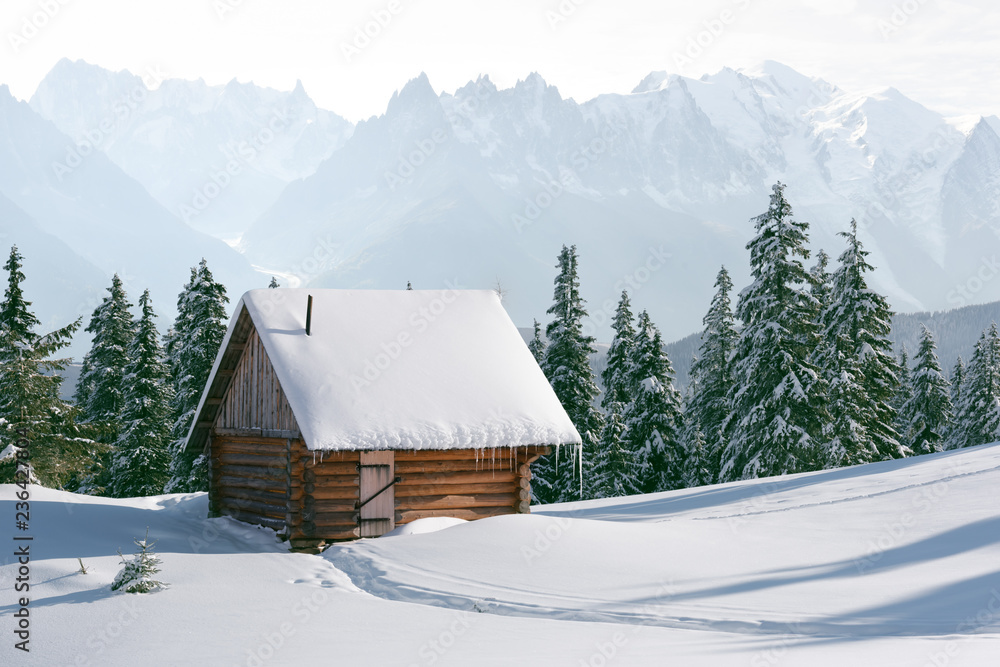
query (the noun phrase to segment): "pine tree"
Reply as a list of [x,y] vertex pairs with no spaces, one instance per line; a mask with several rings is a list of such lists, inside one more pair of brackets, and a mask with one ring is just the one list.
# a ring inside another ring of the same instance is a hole
[[944,377],[936,353],[936,345],[931,333],[926,327],[922,327],[920,347],[916,356],[916,365],[912,378],[912,398],[901,408],[901,414],[906,417],[905,443],[914,454],[919,455],[943,451],[946,447],[945,441],[953,415],[950,393],[950,384]]
[[536,318],[533,322],[533,338],[528,344],[529,349],[539,366],[543,363],[545,355],[546,345],[545,341],[542,336],[540,325]]
[[975,347],[961,387],[961,399],[955,426],[955,436],[951,446],[958,448],[991,443],[1000,439],[1000,333],[998,333],[997,324],[993,323],[981,336]]
[[579,499],[580,492],[583,457],[591,455],[596,450],[603,425],[603,417],[593,404],[599,392],[589,358],[595,353],[594,338],[583,333],[582,321],[587,315],[579,288],[576,248],[563,246],[558,263],[559,272],[555,280],[554,302],[547,312],[555,319],[545,328],[548,342],[542,367],[563,407],[583,439],[583,448],[572,447],[568,453],[559,451],[541,458],[536,464],[535,476],[538,481],[538,499],[543,502]]
[[683,488],[690,488],[708,485],[714,482],[714,475],[711,469],[710,453],[706,440],[698,423],[694,422],[689,425],[688,432],[685,438],[686,448],[686,456],[683,467],[682,484]]
[[112,591],[122,590],[127,593],[147,593],[168,587],[163,582],[153,579],[153,575],[159,573],[160,558],[154,551],[155,542],[149,542],[148,528],[144,540],[133,540],[138,550],[133,556],[132,560],[127,560],[119,549],[118,551],[123,567],[116,576],[111,586]]
[[168,448],[170,437],[169,419],[172,390],[169,383],[169,373],[159,339],[148,289],[139,300],[141,316],[136,325],[136,333],[129,349],[130,362],[125,371],[125,390],[121,421],[123,429],[115,445],[110,474],[109,494],[115,497],[131,497],[161,494],[168,477],[170,458]]
[[848,247],[840,257],[838,269],[833,274],[830,304],[820,316],[827,345],[820,364],[829,383],[831,424],[826,465],[834,467],[902,457],[911,452],[899,442],[895,425],[897,413],[891,404],[900,385],[898,377],[899,369],[891,351],[890,333],[892,313],[885,298],[868,287],[864,274],[874,269],[866,260],[867,254],[858,238],[856,221],[852,220],[850,231],[840,233],[848,242]]
[[647,311],[642,311],[638,317],[635,341],[630,367],[629,385],[633,400],[627,405],[624,415],[625,426],[624,439],[627,448],[634,453],[642,475],[641,487],[644,493],[680,488],[684,455],[681,434],[683,414],[680,395],[673,385],[674,371],[664,350],[661,332],[651,321]]
[[[715,285],[717,289],[708,312],[703,319],[704,330],[701,336],[700,357],[691,365],[691,393],[686,412],[690,422],[698,424],[697,432],[704,440],[708,468],[712,481],[717,479],[721,465],[722,450],[721,443],[723,425],[729,413],[729,396],[733,388],[733,376],[730,360],[738,338],[730,298],[732,283],[727,270],[723,266],[717,276]],[[687,441],[689,448],[693,446],[693,442]]]
[[965,365],[962,357],[959,355],[953,368],[950,383],[951,381],[952,392],[951,397],[954,406],[960,405],[962,394],[962,389],[965,377]]
[[814,298],[817,308],[817,317],[828,308],[832,302],[833,295],[832,276],[828,270],[830,259],[829,255],[822,249],[816,254],[816,263],[810,270],[811,281],[810,282],[810,292]]
[[904,433],[909,424],[908,420],[903,414],[903,406],[910,402],[913,396],[913,383],[911,373],[909,357],[907,346],[903,343],[897,360],[899,385],[892,401],[892,407],[897,411],[897,418],[895,423],[896,429],[900,434]]
[[634,352],[636,334],[628,291],[623,291],[612,322],[614,335],[607,353],[607,364],[601,375],[604,388],[601,404],[608,411],[612,404],[628,405],[632,400],[634,395],[630,386],[631,374],[630,366]]
[[768,211],[754,219],[757,235],[748,245],[754,282],[739,295],[735,316],[744,323],[732,357],[734,380],[729,398],[730,412],[724,428],[727,440],[720,480],[744,479],[803,471],[820,467],[819,448],[823,425],[828,419],[826,408],[826,383],[810,359],[819,341],[818,325],[813,321],[818,305],[815,298],[803,286],[809,284],[810,276],[800,260],[807,259],[808,224],[794,220],[792,210],[784,195],[784,184],[778,183],[773,188]]
[[120,432],[119,417],[123,404],[124,378],[125,368],[129,362],[128,349],[135,332],[130,310],[131,306],[119,276],[115,274],[108,290],[109,294],[95,310],[85,331],[94,334],[91,350],[84,356],[83,371],[78,380],[76,392],[76,402],[80,409],[83,421],[96,425],[102,433],[101,441],[110,444],[116,441]]
[[173,418],[170,473],[170,479],[164,489],[168,492],[185,492],[205,490],[207,482],[207,464],[202,455],[185,451],[188,433],[198,404],[227,329],[227,316],[226,305],[229,301],[224,286],[215,281],[204,258],[196,268],[192,268],[190,280],[178,297],[177,318],[166,338],[166,350],[174,392],[172,411]]
[[[9,447],[15,458],[22,449],[26,449],[33,471],[33,478],[48,486],[75,488],[75,481],[88,467],[103,447],[89,438],[92,433],[76,424],[77,410],[60,399],[61,375],[70,360],[52,357],[60,350],[68,346],[73,335],[80,325],[80,320],[42,336],[34,332],[39,322],[30,309],[31,303],[25,300],[21,284],[26,278],[22,270],[22,257],[14,245],[5,267],[8,273],[8,284],[0,310],[0,451]],[[0,484],[14,481],[14,457],[0,461]]]
[[625,424],[623,418],[623,404],[614,401],[609,406],[597,455],[593,459],[587,486],[591,498],[613,497],[638,494],[642,492],[639,483],[642,474],[634,453],[627,447],[623,439]]
[[624,414],[635,393],[630,388],[631,369],[630,365],[635,343],[635,329],[628,294],[623,291],[612,322],[612,327],[615,333],[607,354],[607,364],[601,375],[604,388],[601,404],[605,411],[605,424],[602,435],[591,461],[593,497],[608,497],[641,493],[641,474],[640,465],[635,452],[631,451],[623,440],[625,428]]

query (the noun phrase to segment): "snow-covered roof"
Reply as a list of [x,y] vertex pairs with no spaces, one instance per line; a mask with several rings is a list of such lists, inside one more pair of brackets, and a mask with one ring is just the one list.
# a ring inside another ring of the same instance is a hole
[[[580,444],[581,438],[494,292],[457,290],[378,290],[260,289],[246,293],[238,305],[209,382],[211,387],[244,307],[259,335],[309,449],[332,450],[489,448],[533,445]],[[313,297],[311,336],[305,333],[307,299]],[[194,425],[198,425],[209,392],[207,388]]]

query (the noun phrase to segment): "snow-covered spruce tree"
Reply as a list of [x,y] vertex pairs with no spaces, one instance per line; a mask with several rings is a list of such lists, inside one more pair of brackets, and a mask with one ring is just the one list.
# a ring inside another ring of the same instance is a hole
[[683,413],[680,394],[673,385],[675,374],[664,349],[661,332],[651,321],[647,312],[643,311],[638,316],[635,341],[630,367],[629,387],[634,398],[626,407],[624,415],[625,429],[624,438],[626,446],[635,456],[641,471],[641,487],[644,493],[680,488],[685,451],[681,439]]
[[143,540],[134,539],[137,551],[129,561],[120,550],[118,551],[123,567],[112,582],[111,591],[121,590],[126,593],[148,593],[160,589],[168,588],[166,584],[153,578],[160,570],[159,566],[161,562],[159,556],[152,550],[156,542],[150,542],[147,529],[146,536]]
[[535,475],[538,484],[537,497],[540,502],[555,502],[580,498],[580,478],[583,458],[591,455],[596,449],[603,426],[603,417],[593,404],[599,392],[589,358],[595,351],[594,338],[583,333],[583,320],[587,315],[579,287],[576,247],[563,246],[558,262],[559,272],[555,280],[553,305],[546,312],[554,317],[545,330],[548,342],[542,367],[557,396],[583,439],[583,452],[576,447],[564,448],[540,459],[536,464]]
[[588,495],[593,498],[615,497],[642,493],[639,483],[641,476],[641,471],[634,452],[626,446],[623,437],[625,426],[623,418],[623,403],[611,402],[605,417],[605,424],[597,452],[591,461],[587,483]]
[[532,340],[528,343],[528,347],[539,366],[543,363],[545,355],[546,345],[541,333],[541,327],[537,319],[533,321],[533,335]]
[[710,452],[705,438],[698,422],[690,422],[686,428],[685,443],[686,453],[682,475],[682,487],[690,488],[712,484],[715,477],[711,469]]
[[911,401],[913,394],[913,389],[909,354],[907,346],[903,342],[897,359],[898,375],[899,384],[891,402],[892,406],[896,412],[896,420],[894,425],[898,433],[902,436],[908,426],[908,419],[902,412],[903,406]]
[[121,419],[122,429],[112,455],[108,493],[114,497],[136,497],[162,493],[169,474],[170,455],[168,449],[170,438],[169,415],[173,393],[169,381],[169,373],[154,320],[156,316],[152,307],[148,289],[139,300],[141,315],[136,325],[136,334],[129,348],[130,361],[125,370],[125,389]]
[[994,322],[981,336],[975,347],[962,384],[961,395],[961,402],[955,422],[955,433],[952,446],[958,448],[987,444],[1000,440],[1000,334]]
[[111,286],[107,290],[109,294],[95,310],[85,331],[94,334],[91,348],[84,358],[84,369],[77,382],[76,398],[83,420],[101,427],[103,442],[112,443],[116,441],[120,431],[118,419],[123,402],[125,368],[129,362],[128,349],[135,334],[135,330],[126,293],[121,279],[115,273]]
[[634,396],[631,385],[631,364],[634,351],[636,333],[630,301],[627,291],[623,291],[612,321],[613,338],[607,353],[607,364],[601,375],[604,391],[600,405],[608,411],[614,402],[625,406],[631,402]]
[[[80,325],[79,320],[51,333],[39,335],[35,330],[39,323],[24,297],[21,285],[26,279],[22,269],[22,258],[15,245],[4,268],[8,273],[8,283],[0,309],[0,450],[6,450],[16,456],[20,447],[26,442],[35,479],[46,486],[75,489],[76,482],[104,447],[90,439],[91,431],[76,424],[77,410],[60,399],[61,377],[58,373],[65,370],[69,360],[52,357],[60,350],[68,346],[73,335]],[[14,458],[6,457],[0,465],[0,484],[14,481]]]
[[226,290],[222,284],[215,281],[203,258],[198,267],[192,268],[190,280],[178,297],[177,306],[178,316],[166,339],[166,350],[174,392],[172,411],[173,422],[172,431],[170,477],[165,492],[185,492],[205,490],[207,482],[207,463],[199,453],[187,453],[184,448],[194,414],[227,329]]
[[773,188],[768,211],[754,219],[757,233],[747,246],[751,253],[752,284],[740,292],[735,315],[743,324],[732,358],[734,381],[729,398],[730,412],[724,428],[727,441],[720,474],[721,481],[777,475],[815,469],[821,465],[819,454],[823,425],[828,419],[826,408],[826,383],[810,359],[819,341],[818,325],[815,321],[816,301],[807,288],[811,278],[801,262],[810,254],[806,248],[808,224],[794,220],[792,210],[784,195],[784,184],[778,183]]
[[810,284],[810,291],[816,301],[817,311],[817,316],[825,311],[831,304],[833,291],[832,280],[832,275],[828,270],[830,259],[829,255],[822,249],[817,252],[816,258],[816,262],[810,270],[811,279]]
[[961,447],[960,441],[962,437],[958,422],[963,401],[962,397],[966,374],[966,368],[963,358],[959,355],[953,368],[950,379],[951,387],[951,401],[953,410],[953,414],[951,422],[948,427],[946,439],[946,449],[953,449]]
[[902,457],[911,453],[900,441],[895,427],[897,412],[892,403],[899,388],[899,367],[894,356],[890,339],[892,313],[886,298],[868,287],[865,274],[874,269],[866,260],[867,254],[858,238],[856,221],[852,219],[850,231],[839,233],[848,241],[848,246],[838,259],[839,265],[832,277],[831,301],[821,318],[828,349],[820,365],[830,384],[829,408],[832,428],[829,438],[827,466],[834,467]]
[[[717,290],[713,298],[709,309],[703,320],[704,329],[701,335],[700,355],[691,366],[691,394],[685,411],[689,422],[698,426],[690,435],[700,433],[704,441],[705,457],[712,482],[716,480],[720,471],[722,453],[721,442],[723,425],[729,413],[729,397],[733,387],[733,374],[730,362],[738,337],[732,311],[730,294],[733,286],[727,270],[723,266],[717,275],[715,286]],[[690,451],[694,443],[686,439],[686,445]]]
[[628,293],[623,291],[612,322],[612,327],[615,333],[607,354],[607,365],[602,372],[603,393],[601,403],[605,411],[605,426],[596,450],[588,462],[591,466],[590,493],[592,497],[608,497],[641,493],[641,474],[640,465],[635,452],[631,451],[623,440],[625,427],[624,414],[633,396],[630,386],[630,365],[634,347],[635,330]]
[[912,395],[908,402],[902,406],[901,413],[906,419],[906,429],[903,433],[906,446],[916,455],[926,454],[943,451],[946,447],[946,439],[953,415],[950,393],[950,385],[943,375],[936,353],[936,346],[932,333],[922,325],[920,346],[915,359],[916,364],[912,376]]

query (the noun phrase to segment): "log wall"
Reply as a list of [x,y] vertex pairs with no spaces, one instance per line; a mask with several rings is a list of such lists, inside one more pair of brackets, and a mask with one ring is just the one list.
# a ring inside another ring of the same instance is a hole
[[289,501],[289,454],[290,441],[286,439],[220,436],[216,434],[210,439],[211,482],[210,487],[210,508],[213,515],[227,515],[242,521],[272,528],[279,532],[285,532]]

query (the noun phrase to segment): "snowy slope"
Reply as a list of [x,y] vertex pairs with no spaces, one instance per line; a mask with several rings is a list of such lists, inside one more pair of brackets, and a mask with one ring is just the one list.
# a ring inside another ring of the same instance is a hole
[[153,67],[137,75],[126,71],[112,72],[85,62],[63,59],[49,72],[30,100],[31,107],[76,141],[102,151],[126,173],[140,182],[167,210],[202,231],[226,238],[237,236],[275,201],[288,182],[310,175],[352,133],[353,125],[334,113],[316,108],[300,83],[289,93],[232,81],[224,86],[208,86],[203,80],[187,81],[169,78],[169,74]]
[[[813,246],[838,256],[843,244],[838,235],[855,216],[877,272],[873,281],[899,311],[955,307],[954,287],[968,282],[987,247],[996,247],[1000,224],[995,119],[968,126],[968,134],[892,88],[854,93],[798,73],[776,62],[745,70],[726,69],[698,80],[655,72],[628,95],[608,94],[582,103],[566,98],[535,73],[504,91],[484,77],[452,93],[436,94],[424,75],[409,82],[391,100],[384,115],[359,124],[354,135],[311,176],[290,186],[246,234],[242,248],[250,260],[317,285],[395,287],[409,279],[424,287],[441,287],[446,277],[470,287],[487,287],[499,277],[510,289],[508,307],[519,326],[543,318],[554,259],[562,242],[579,245],[584,294],[592,305],[594,329],[605,337],[610,313],[604,304],[627,286],[673,339],[697,329],[719,264],[727,264],[739,286],[748,273],[744,244],[754,232],[748,219],[764,210],[772,182],[784,180],[798,217],[812,223]],[[1000,299],[1000,281],[990,281],[970,295],[969,304]],[[649,271],[651,248],[668,258]]]
[[[16,653],[9,638],[0,645],[2,664],[130,665],[142,654],[150,664],[241,665],[343,664],[386,665],[811,665],[994,665],[1000,632],[1000,509],[1000,444],[868,466],[628,498],[537,508],[534,515],[502,517],[337,546],[318,556],[285,553],[270,532],[225,519],[205,519],[206,497],[200,494],[125,500],[88,498],[32,487],[31,655]],[[164,561],[160,578],[172,587],[146,597],[113,596],[107,589],[118,568],[115,553],[148,528]],[[11,555],[3,556],[0,609],[7,620],[15,609]],[[13,517],[12,486],[0,487],[0,514]],[[79,556],[91,573],[77,574]]]

